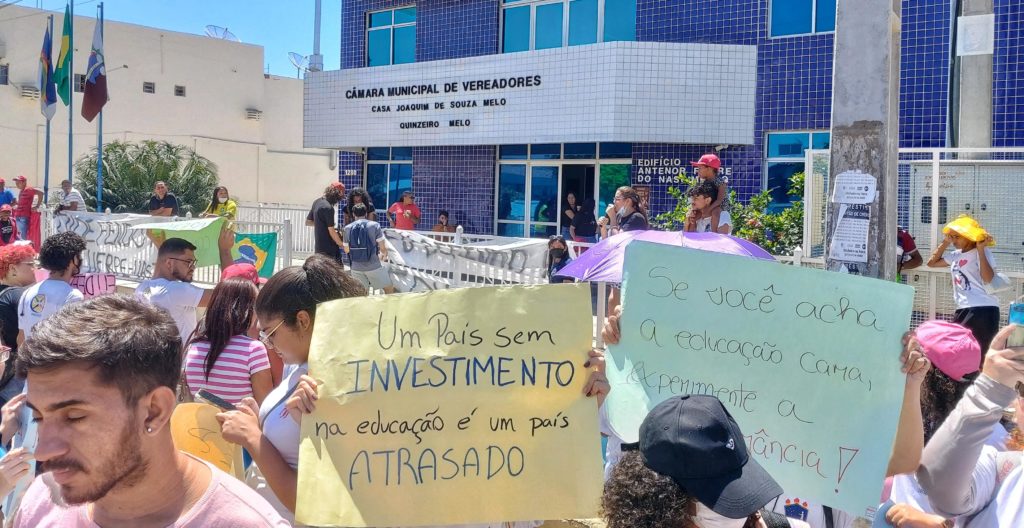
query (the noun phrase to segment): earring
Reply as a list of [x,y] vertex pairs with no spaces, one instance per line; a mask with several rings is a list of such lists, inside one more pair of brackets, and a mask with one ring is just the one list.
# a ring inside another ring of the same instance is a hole
[[146,428],[146,432],[148,433],[152,433],[153,432],[152,427],[147,426]]

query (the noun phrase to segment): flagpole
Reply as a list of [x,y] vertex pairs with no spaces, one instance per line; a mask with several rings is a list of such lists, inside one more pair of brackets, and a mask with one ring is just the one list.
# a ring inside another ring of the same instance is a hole
[[71,80],[70,90],[68,101],[69,118],[68,143],[68,180],[73,183],[73,115],[74,117],[73,105],[74,95],[77,83],[74,72],[74,33],[73,29],[74,25],[74,0],[69,0],[70,31],[69,38],[69,65]]
[[[99,114],[97,141],[97,171],[96,188],[97,212],[103,212],[103,144],[102,140],[103,134],[103,107],[101,107]],[[100,34],[102,39],[104,30],[104,3],[100,2],[98,6],[98,22],[100,25]]]
[[[51,119],[47,117],[46,122],[45,150],[44,171],[44,196],[48,196],[49,173],[50,167],[50,155],[51,125]],[[49,23],[49,32],[51,40],[51,46],[52,48],[53,22],[54,18],[52,14],[48,17]],[[41,86],[42,98],[46,98],[47,86]],[[52,82],[52,78],[48,78],[46,82]]]

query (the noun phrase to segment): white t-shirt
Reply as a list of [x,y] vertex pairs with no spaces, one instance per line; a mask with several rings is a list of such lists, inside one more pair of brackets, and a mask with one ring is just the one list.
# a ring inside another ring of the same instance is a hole
[[[826,528],[824,509],[822,505],[808,501],[798,496],[784,494],[768,504],[766,508],[777,513],[785,515],[789,518],[805,522],[812,528]],[[844,511],[832,508],[833,528],[852,528],[857,517]]]
[[[713,230],[711,225],[712,217],[708,216],[697,220],[696,225],[696,232],[718,232]],[[731,216],[727,211],[721,211],[720,215],[719,226],[729,225],[728,234],[731,234],[733,230]]]
[[[976,248],[965,252],[959,250],[947,251],[943,257],[945,261],[950,263],[955,301],[958,309],[986,306],[999,306],[999,299],[994,295],[987,293],[982,280],[978,252]],[[995,271],[995,262],[990,249],[986,247],[985,252],[988,261]]]
[[136,296],[141,299],[164,309],[170,314],[177,326],[183,347],[197,326],[197,314],[196,309],[202,298],[204,289],[184,281],[174,281],[161,278],[146,280],[139,284],[135,291]]
[[29,287],[23,293],[19,303],[18,316],[18,325],[20,330],[24,331],[25,338],[31,337],[34,326],[58,311],[66,304],[84,300],[84,295],[79,291],[73,288],[66,282],[54,279],[47,279]]

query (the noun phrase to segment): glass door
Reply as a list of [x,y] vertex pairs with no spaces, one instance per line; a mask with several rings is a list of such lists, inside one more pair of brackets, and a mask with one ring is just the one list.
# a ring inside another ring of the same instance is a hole
[[530,186],[531,219],[529,223],[529,236],[546,238],[558,233],[559,205],[559,180],[560,166],[553,166],[533,165],[531,169]]
[[557,233],[559,213],[560,169],[559,165],[535,165],[503,163],[499,165],[497,223],[496,234],[500,236],[521,237],[546,237]]

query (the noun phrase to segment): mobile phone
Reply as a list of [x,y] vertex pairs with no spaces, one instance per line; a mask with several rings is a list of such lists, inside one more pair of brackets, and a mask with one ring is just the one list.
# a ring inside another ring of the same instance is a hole
[[232,404],[208,391],[205,389],[198,390],[197,396],[201,399],[225,411],[234,410],[236,407]]

